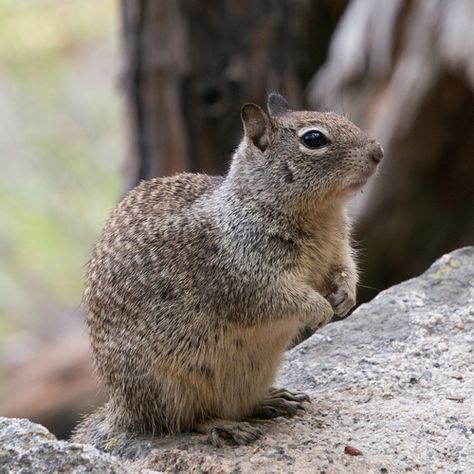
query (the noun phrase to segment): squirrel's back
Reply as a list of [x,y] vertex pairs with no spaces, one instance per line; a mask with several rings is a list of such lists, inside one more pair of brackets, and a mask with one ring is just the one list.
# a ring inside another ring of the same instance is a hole
[[[98,375],[110,390],[109,396],[114,399],[114,387],[122,386],[126,389],[119,397],[133,405],[132,412],[143,404],[143,431],[175,429],[171,421],[163,420],[162,427],[153,422],[148,427],[146,414],[148,401],[153,395],[153,389],[146,380],[151,374],[154,361],[161,350],[175,350],[186,338],[187,331],[185,321],[172,318],[177,306],[181,306],[179,315],[186,319],[186,310],[180,301],[192,289],[178,283],[185,273],[187,263],[199,256],[188,244],[189,238],[199,238],[197,227],[193,236],[193,219],[188,215],[193,203],[211,193],[222,183],[223,177],[184,173],[172,177],[158,178],[143,182],[125,196],[111,215],[95,248],[89,264],[83,301]],[[206,235],[202,235],[204,259]],[[190,255],[182,256],[186,249]],[[99,414],[101,418],[105,411],[101,410]],[[181,258],[181,264],[175,264]]]

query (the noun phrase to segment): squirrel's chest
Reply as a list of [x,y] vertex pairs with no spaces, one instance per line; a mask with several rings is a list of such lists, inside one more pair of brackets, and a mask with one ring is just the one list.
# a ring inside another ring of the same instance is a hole
[[220,416],[232,419],[250,415],[252,409],[262,398],[274,380],[282,355],[299,329],[300,323],[294,319],[283,319],[254,326],[243,327],[239,325],[233,329],[229,327],[216,350],[216,357],[214,363],[215,378],[212,393],[222,394],[217,401],[213,395],[211,399],[212,411],[218,412]]
[[329,277],[332,270],[333,264],[337,259],[339,248],[339,241],[334,233],[329,229],[325,231],[321,231],[317,234],[306,240],[301,246],[297,265],[302,279],[313,286],[317,290],[323,293],[326,291]]

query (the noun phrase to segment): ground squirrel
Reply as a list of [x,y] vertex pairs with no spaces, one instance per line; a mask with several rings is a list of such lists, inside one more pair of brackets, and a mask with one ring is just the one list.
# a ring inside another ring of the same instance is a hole
[[260,437],[261,429],[251,420],[294,415],[308,396],[271,387],[283,353],[301,327],[320,328],[335,315],[345,316],[355,303],[357,274],[350,244],[350,224],[344,207],[349,197],[361,188],[374,171],[383,155],[380,145],[345,118],[334,113],[289,110],[286,100],[276,93],[268,96],[268,115],[256,104],[245,104],[241,111],[245,135],[234,155],[227,176],[219,177],[196,174],[181,174],[142,182],[118,204],[93,252],[88,271],[84,302],[97,370],[109,393],[109,401],[81,423],[73,439],[101,447],[117,433],[160,434],[193,430],[207,434],[211,442],[218,446],[223,438],[242,445]]

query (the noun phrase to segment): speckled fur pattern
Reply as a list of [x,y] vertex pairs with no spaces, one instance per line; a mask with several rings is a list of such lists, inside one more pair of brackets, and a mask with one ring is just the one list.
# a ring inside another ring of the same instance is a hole
[[[326,297],[335,291],[334,286],[354,305],[357,274],[349,239],[350,225],[345,210],[345,202],[375,170],[370,155],[377,144],[344,117],[331,113],[282,111],[269,101],[269,115],[256,106],[251,111],[260,125],[258,142],[252,134],[248,117],[243,116],[246,134],[234,155],[229,172],[225,177],[185,174],[143,181],[121,201],[107,223],[89,264],[84,299],[87,320],[97,371],[109,393],[109,401],[79,426],[75,435],[76,440],[101,446],[116,433],[145,434],[173,433],[195,429],[198,424],[209,419],[242,420],[249,417],[268,392],[285,349],[302,326],[321,327],[333,316],[334,310]],[[302,151],[298,130],[311,126],[324,127],[332,140],[327,149],[317,155]]]

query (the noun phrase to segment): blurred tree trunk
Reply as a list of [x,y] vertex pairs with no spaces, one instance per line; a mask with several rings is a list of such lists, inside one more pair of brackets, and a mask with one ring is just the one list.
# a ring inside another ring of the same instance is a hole
[[253,101],[263,104],[269,91],[279,91],[287,96],[293,107],[302,106],[304,88],[325,57],[331,34],[346,4],[346,0],[198,0],[122,0],[122,12],[125,47],[125,71],[124,80],[130,124],[131,150],[128,172],[128,185],[133,187],[139,180],[186,170],[199,172],[222,173],[226,168],[231,154],[237,145],[241,132],[239,110],[244,102]]
[[[470,0],[455,0],[448,2],[441,0],[394,0],[390,2],[355,0],[350,5],[340,23],[332,41],[327,62],[316,76],[309,89],[309,99],[313,106],[342,111],[358,124],[379,138],[385,149],[386,155],[380,174],[369,188],[355,203],[355,213],[362,214],[357,236],[362,243],[363,284],[382,289],[420,273],[445,252],[474,242],[474,2]],[[362,288],[362,299],[372,297],[376,291]]]

